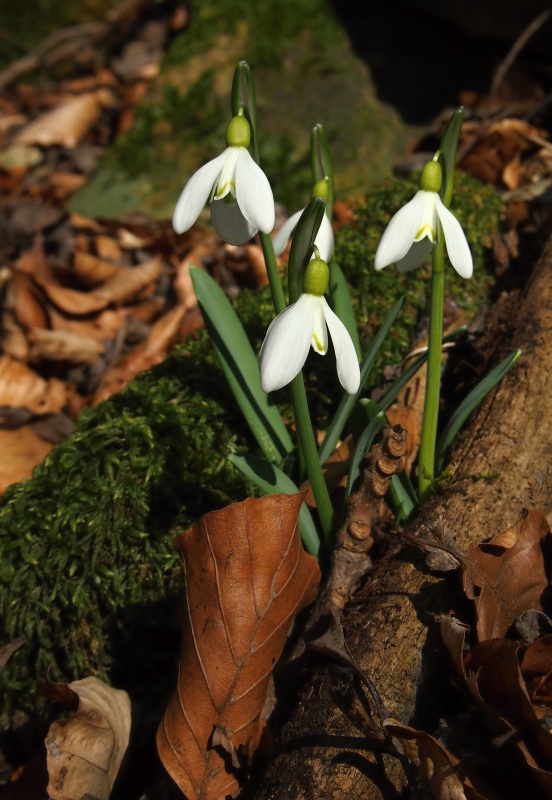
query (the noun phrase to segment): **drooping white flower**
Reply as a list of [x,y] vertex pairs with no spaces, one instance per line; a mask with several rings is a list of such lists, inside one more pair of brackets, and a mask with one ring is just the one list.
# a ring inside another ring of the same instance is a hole
[[420,181],[420,189],[413,198],[394,215],[387,227],[377,249],[375,260],[375,270],[380,270],[394,262],[400,272],[408,271],[421,265],[429,256],[439,234],[439,223],[442,230],[448,255],[452,265],[463,278],[471,278],[473,271],[473,261],[465,235],[458,221],[450,210],[446,208],[439,195],[441,180],[441,167],[435,160],[425,165]]
[[354,345],[344,324],[331,309],[323,295],[328,286],[329,270],[324,260],[316,258],[307,265],[303,287],[305,291],[298,299],[275,318],[269,327],[260,352],[261,386],[265,392],[274,391],[288,384],[302,369],[311,346],[319,355],[326,355],[328,347],[328,329],[335,349],[338,378],[343,387],[349,394],[356,394],[360,384],[360,369]]
[[228,147],[220,155],[203,166],[191,177],[181,194],[174,210],[172,224],[177,233],[184,233],[194,224],[205,204],[210,203],[213,226],[221,238],[230,244],[240,245],[247,241],[259,231],[270,233],[273,229],[275,217],[274,199],[268,179],[247,150],[250,142],[250,126],[244,116],[236,116],[230,122],[226,136]]
[[[334,250],[334,236],[332,226],[328,216],[324,214],[322,221],[313,245],[317,248],[320,258],[325,261],[329,261],[333,254]],[[301,216],[305,209],[304,208],[293,214],[281,227],[273,239],[273,243],[275,255],[279,256],[284,250],[298,223]],[[317,182],[313,189],[311,197],[320,197],[326,202],[328,201],[329,189],[329,182],[327,178]],[[315,258],[314,252],[312,258]]]

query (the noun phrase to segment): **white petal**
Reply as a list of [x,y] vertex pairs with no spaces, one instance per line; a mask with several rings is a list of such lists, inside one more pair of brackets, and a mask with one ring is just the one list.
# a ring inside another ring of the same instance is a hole
[[359,364],[354,345],[350,336],[345,326],[329,306],[325,298],[322,298],[325,317],[326,321],[332,340],[335,352],[338,377],[343,388],[350,394],[354,394],[358,391],[360,384],[360,371]]
[[385,230],[377,250],[375,260],[375,269],[379,270],[402,259],[408,252],[421,226],[426,205],[424,196],[426,192],[418,191],[412,200],[400,209],[393,217]]
[[442,226],[445,240],[446,249],[452,265],[463,278],[471,278],[473,273],[473,261],[467,240],[460,224],[450,210],[446,208],[438,196],[436,206],[438,215]]
[[327,354],[328,344],[328,331],[326,323],[324,303],[328,304],[323,297],[307,295],[312,298],[313,312],[313,323],[311,344],[313,348],[318,354],[323,355]]
[[236,166],[243,148],[231,146],[226,149],[225,154],[226,157],[219,175],[215,189],[214,198],[221,199],[230,193],[234,198],[236,195]]
[[240,245],[246,242],[250,239],[257,233],[257,229],[245,218],[236,201],[227,202],[226,200],[213,200],[210,207],[211,211],[211,217],[214,228],[222,239],[229,244]]
[[189,180],[181,193],[174,210],[172,223],[175,231],[180,234],[186,231],[194,224],[207,201],[225,161],[228,148],[223,153],[200,168]]
[[284,250],[295,228],[304,209],[302,209],[295,213],[287,219],[276,234],[273,240],[273,245],[276,256],[279,256]]
[[329,261],[333,255],[334,247],[334,236],[331,223],[326,214],[324,214],[318,233],[315,239],[315,244],[320,252],[320,258],[325,261]]
[[311,295],[303,294],[296,303],[292,304],[277,316],[269,327],[259,355],[260,363],[261,385],[266,393],[274,391],[288,384],[301,370],[306,360],[311,344],[314,312]]
[[272,191],[268,180],[264,173],[245,148],[240,148],[241,152],[236,167],[236,195],[239,206],[247,220],[258,230],[268,234],[273,230],[275,219],[275,209]]
[[429,238],[425,238],[420,241],[413,243],[410,249],[405,256],[396,263],[398,271],[402,273],[406,272],[422,265],[431,254],[432,249],[434,245]]

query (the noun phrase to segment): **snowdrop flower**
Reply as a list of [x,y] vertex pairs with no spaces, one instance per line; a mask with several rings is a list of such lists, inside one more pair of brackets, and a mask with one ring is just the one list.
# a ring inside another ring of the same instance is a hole
[[[324,214],[319,230],[316,236],[314,244],[318,251],[320,258],[325,261],[329,261],[333,254],[334,248],[334,236],[332,226],[328,216]],[[297,225],[302,213],[305,209],[304,208],[293,214],[282,226],[275,236],[273,240],[274,251],[276,256],[280,256],[284,250]],[[323,179],[314,186],[311,197],[320,197],[327,203],[329,191],[327,179]]]
[[420,189],[413,198],[394,215],[384,233],[377,250],[375,260],[375,270],[380,270],[394,262],[401,273],[418,267],[428,258],[437,239],[440,224],[445,241],[447,252],[452,265],[463,278],[471,278],[473,271],[473,261],[465,235],[455,216],[446,208],[439,195],[442,179],[442,171],[439,163],[435,159],[424,166],[420,181]]
[[266,393],[274,391],[288,384],[302,369],[311,346],[319,355],[325,355],[328,348],[328,328],[334,345],[339,381],[348,394],[356,394],[360,384],[360,372],[358,360],[352,340],[345,326],[329,306],[324,296],[329,284],[329,269],[327,263],[317,256],[308,263],[304,276],[303,292],[297,301],[288,307],[275,318],[269,327],[260,352],[261,386]]
[[174,211],[172,223],[176,233],[184,233],[194,224],[206,202],[210,203],[212,223],[219,236],[229,244],[239,245],[249,240],[259,231],[270,233],[273,229],[275,218],[274,198],[268,180],[247,149],[251,134],[248,120],[241,114],[232,118],[226,133],[227,148],[220,155],[203,166],[191,177],[181,194]]

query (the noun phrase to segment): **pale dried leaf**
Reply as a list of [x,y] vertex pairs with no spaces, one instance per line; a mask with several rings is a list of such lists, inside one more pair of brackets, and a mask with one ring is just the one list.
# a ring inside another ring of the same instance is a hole
[[65,102],[56,108],[41,115],[22,129],[15,138],[15,143],[20,144],[39,145],[45,147],[60,145],[70,149],[77,146],[97,120],[107,99],[106,89],[80,95]]
[[97,800],[108,800],[123,758],[128,746],[131,724],[131,706],[127,692],[111,688],[97,678],[89,677],[65,686],[78,697],[78,710],[72,718],[56,721],[51,725],[45,741],[49,776],[48,792],[51,800],[80,800],[88,796]]
[[66,361],[79,364],[84,363],[94,363],[99,357],[105,353],[105,345],[93,338],[73,332],[41,329],[30,330],[28,337],[31,350],[31,357],[55,361]]

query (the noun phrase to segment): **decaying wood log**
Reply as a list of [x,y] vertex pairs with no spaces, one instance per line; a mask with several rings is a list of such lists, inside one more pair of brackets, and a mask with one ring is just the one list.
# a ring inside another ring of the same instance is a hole
[[[523,507],[552,513],[552,425],[550,421],[552,389],[552,243],[551,239],[520,299],[510,305],[509,326],[494,333],[500,341],[496,362],[518,347],[524,352],[519,363],[477,411],[454,449],[447,488],[427,502],[406,534],[423,536],[428,529],[445,526],[460,551],[472,542],[497,534],[517,520]],[[435,615],[448,612],[462,599],[457,576],[442,577],[426,569],[423,555],[399,534],[387,552],[374,563],[374,568],[342,617],[349,651],[376,687],[389,715],[406,724],[436,727],[447,701],[439,682],[448,684],[449,666],[439,634]],[[358,681],[353,685],[351,673],[317,656],[291,717],[281,731],[276,754],[253,796],[258,800],[294,800],[399,798],[407,780],[399,759],[378,752],[377,737],[370,737],[370,714]]]

